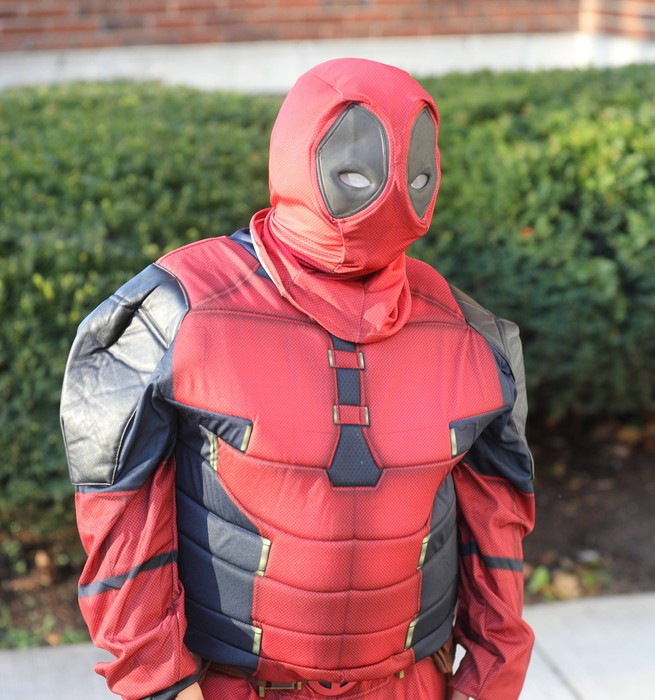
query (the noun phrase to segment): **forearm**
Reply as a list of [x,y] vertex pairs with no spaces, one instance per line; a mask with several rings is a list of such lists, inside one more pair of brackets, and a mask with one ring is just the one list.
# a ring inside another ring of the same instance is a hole
[[177,539],[175,523],[174,473],[171,465],[163,464],[137,491],[93,490],[76,494],[76,505],[79,530],[89,557],[79,585],[80,606],[95,644],[111,653],[116,659],[99,665],[96,670],[105,676],[112,691],[131,699],[143,698],[167,688],[196,673],[196,663],[183,643],[185,625],[182,588],[177,577]]
[[455,480],[458,498],[460,549],[460,583],[455,639],[466,651],[450,687],[479,700],[496,696],[501,687],[504,698],[514,700],[518,698],[528,666],[534,639],[532,631],[522,618],[523,594],[522,539],[532,526],[534,515],[534,500],[531,493],[521,493],[505,480],[481,475],[462,462],[457,468]]

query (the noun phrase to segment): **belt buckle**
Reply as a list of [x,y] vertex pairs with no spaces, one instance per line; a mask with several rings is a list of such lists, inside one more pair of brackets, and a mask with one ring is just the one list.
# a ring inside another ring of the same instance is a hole
[[266,692],[276,690],[298,690],[302,689],[303,683],[302,681],[298,682],[293,682],[281,683],[265,681],[260,681],[256,683],[259,698],[265,698]]
[[358,683],[355,681],[340,683],[325,683],[317,681],[308,681],[307,686],[320,695],[332,697],[340,696],[348,691]]

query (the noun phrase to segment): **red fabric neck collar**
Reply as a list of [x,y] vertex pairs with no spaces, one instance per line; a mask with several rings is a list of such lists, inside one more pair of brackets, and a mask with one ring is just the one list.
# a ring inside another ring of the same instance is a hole
[[411,310],[411,298],[406,272],[406,261],[404,252],[383,269],[359,278],[345,279],[335,274],[320,272],[305,267],[273,232],[274,222],[274,209],[266,209],[256,213],[250,222],[251,233],[259,256],[281,295],[295,307],[306,314],[334,335],[344,340],[361,343],[378,341],[391,336],[403,327],[409,318]]

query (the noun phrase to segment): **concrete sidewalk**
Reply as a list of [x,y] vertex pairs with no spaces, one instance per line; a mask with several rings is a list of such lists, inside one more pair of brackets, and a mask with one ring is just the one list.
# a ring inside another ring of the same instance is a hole
[[[535,631],[537,642],[521,700],[622,700],[626,698],[655,698],[655,680],[653,674],[655,651],[655,593],[593,598],[576,601],[526,606],[525,617]],[[110,700],[117,697],[108,692],[103,679],[93,673],[93,663],[107,656],[87,644],[40,649],[0,652],[0,700]]]

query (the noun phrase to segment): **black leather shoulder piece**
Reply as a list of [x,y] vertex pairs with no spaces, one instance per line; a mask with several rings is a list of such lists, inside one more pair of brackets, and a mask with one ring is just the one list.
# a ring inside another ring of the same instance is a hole
[[451,286],[453,296],[460,307],[469,325],[481,334],[486,340],[509,364],[516,386],[516,398],[513,411],[513,417],[519,431],[523,436],[528,412],[526,391],[524,361],[518,326],[512,322],[498,317],[483,307],[470,297],[456,288]]
[[459,290],[451,286],[452,292],[469,325],[484,337],[491,349],[497,365],[503,396],[512,395],[511,406],[493,419],[477,438],[467,453],[466,460],[477,472],[491,476],[501,476],[515,485],[518,489],[527,493],[532,492],[532,481],[534,477],[534,462],[525,437],[525,427],[528,408],[523,357],[518,325],[496,316]]
[[177,279],[157,265],[151,265],[123,286],[84,320],[80,326],[69,356],[64,379],[61,403],[61,424],[68,458],[71,481],[76,485],[108,486],[113,484],[121,471],[127,471],[137,464],[142,473],[163,457],[171,438],[170,419],[158,393],[159,365],[171,344],[188,307],[186,295]]
[[241,228],[228,237],[238,243],[255,258],[258,258],[252,239],[252,237],[249,228]]

